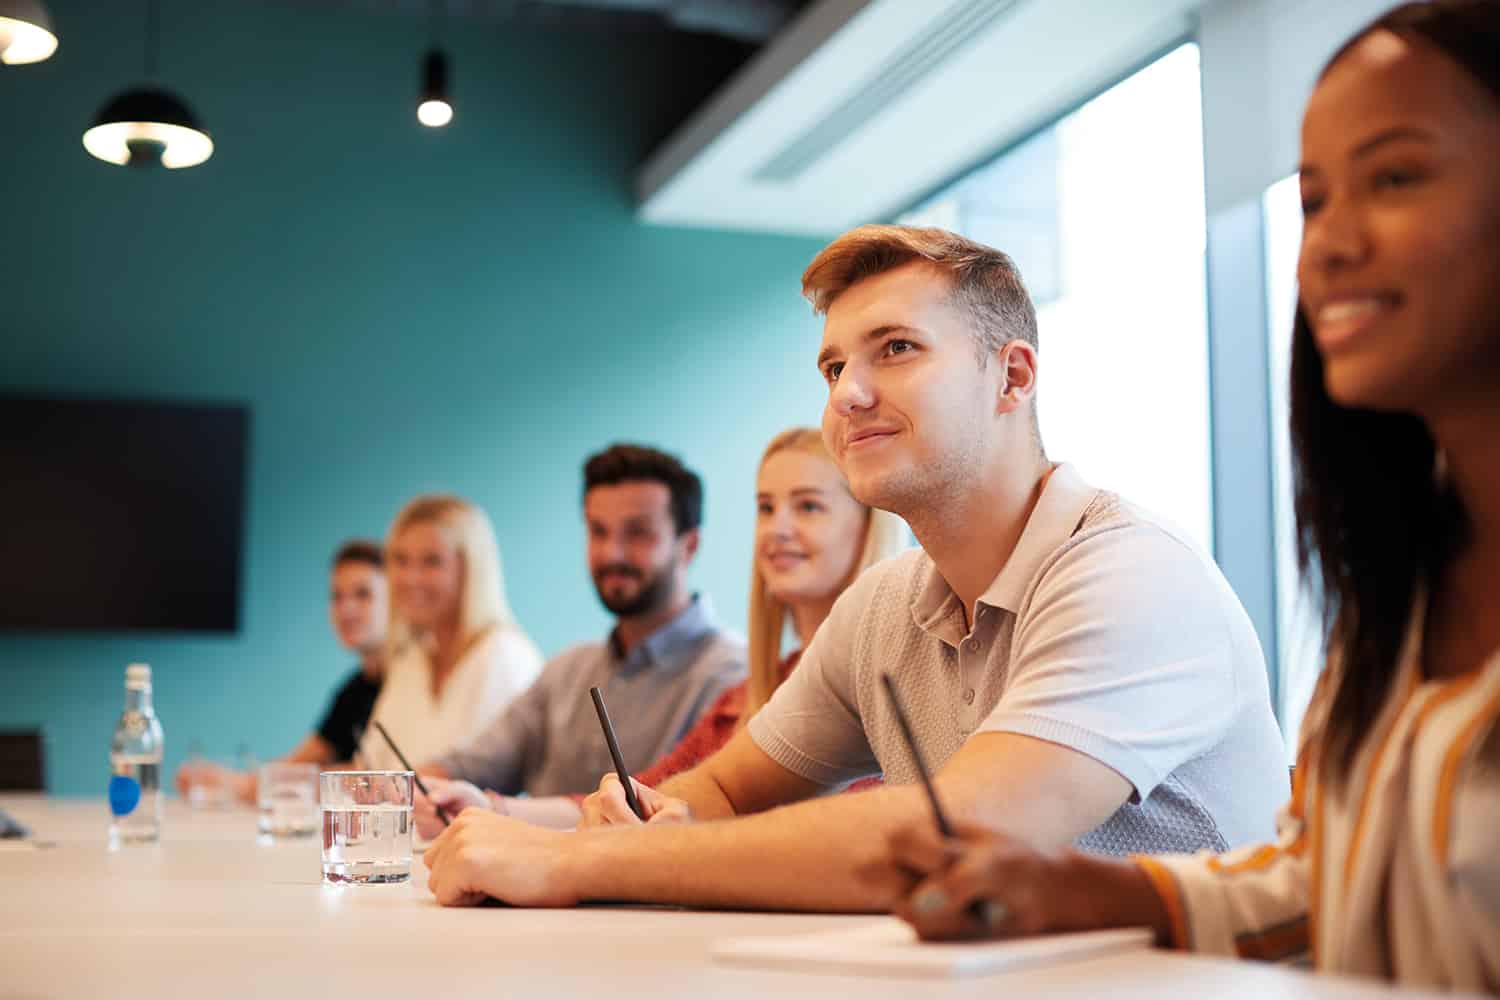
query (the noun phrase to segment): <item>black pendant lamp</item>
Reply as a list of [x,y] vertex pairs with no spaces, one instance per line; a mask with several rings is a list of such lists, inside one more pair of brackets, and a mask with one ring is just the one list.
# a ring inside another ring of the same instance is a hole
[[[111,98],[101,109],[93,125],[83,134],[83,144],[90,154],[104,161],[120,165],[141,166],[160,166],[172,169],[194,166],[209,159],[214,147],[210,136],[184,101],[162,88],[146,85],[125,91]],[[154,77],[158,39],[157,0],[147,0],[146,77]]]
[[40,62],[50,57],[58,47],[58,41],[45,6],[38,0],[0,0],[0,64],[17,65]]
[[417,112],[418,119],[423,125],[434,128],[446,126],[454,115],[449,93],[447,57],[440,51],[435,49],[428,53],[424,61],[423,86]]
[[448,125],[453,117],[453,108],[449,88],[449,67],[447,57],[436,45],[442,10],[441,0],[430,0],[429,11],[429,30],[434,44],[423,60],[422,84],[416,116],[421,124],[430,128],[439,128]]

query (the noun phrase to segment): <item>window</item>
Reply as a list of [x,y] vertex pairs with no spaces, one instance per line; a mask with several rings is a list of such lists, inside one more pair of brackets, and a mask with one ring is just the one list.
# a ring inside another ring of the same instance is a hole
[[971,172],[904,215],[902,222],[942,226],[1001,249],[1013,256],[1038,307],[1041,367],[1038,402],[1042,434],[1051,458],[1073,462],[1088,480],[1165,515],[1208,549],[1213,539],[1206,319],[1203,154],[1198,46],[1186,43],[1048,128]]
[[1275,515],[1278,662],[1280,669],[1280,704],[1276,707],[1288,748],[1289,759],[1295,756],[1296,740],[1305,710],[1324,660],[1320,610],[1307,589],[1302,586],[1297,572],[1289,426],[1289,387],[1291,335],[1297,299],[1296,268],[1301,236],[1302,217],[1298,179],[1294,174],[1267,188],[1262,201],[1265,239],[1265,262],[1270,369],[1271,422]]

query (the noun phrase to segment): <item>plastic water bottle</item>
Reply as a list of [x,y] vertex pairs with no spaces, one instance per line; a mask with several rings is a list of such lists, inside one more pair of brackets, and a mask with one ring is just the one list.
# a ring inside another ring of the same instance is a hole
[[163,730],[153,711],[150,666],[142,664],[130,664],[126,671],[124,710],[112,738],[110,755],[111,771],[108,793],[111,815],[109,838],[111,850],[124,845],[157,842],[160,830],[161,806],[160,774],[163,755]]

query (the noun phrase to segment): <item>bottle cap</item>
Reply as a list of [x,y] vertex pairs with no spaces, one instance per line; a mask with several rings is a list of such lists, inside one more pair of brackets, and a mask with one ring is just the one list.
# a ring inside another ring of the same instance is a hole
[[151,686],[151,671],[149,665],[138,663],[127,665],[126,680],[127,687],[140,688],[146,688]]

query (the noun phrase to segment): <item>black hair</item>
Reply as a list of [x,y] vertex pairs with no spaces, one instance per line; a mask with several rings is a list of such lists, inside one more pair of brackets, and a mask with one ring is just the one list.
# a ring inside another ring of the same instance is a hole
[[[1290,401],[1299,566],[1323,603],[1323,622],[1331,656],[1341,662],[1342,673],[1329,710],[1325,756],[1336,776],[1347,774],[1360,745],[1390,695],[1418,587],[1435,582],[1464,541],[1468,522],[1461,503],[1439,472],[1437,447],[1425,423],[1416,415],[1340,407],[1327,394],[1323,365],[1305,312],[1299,304],[1293,331]],[[1323,74],[1368,35],[1383,30],[1441,51],[1500,99],[1500,3],[1495,0],[1434,0],[1397,6],[1356,34],[1331,59]]]

